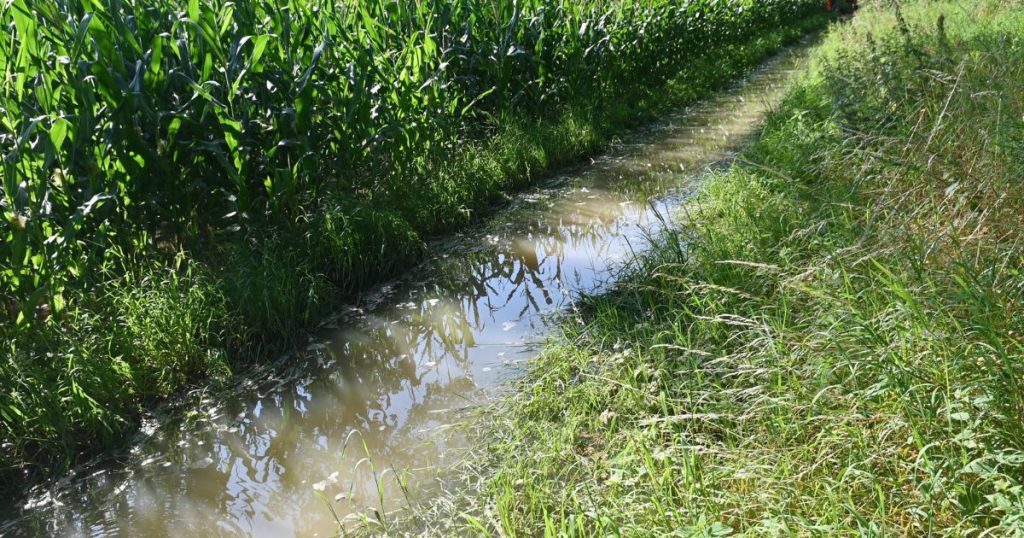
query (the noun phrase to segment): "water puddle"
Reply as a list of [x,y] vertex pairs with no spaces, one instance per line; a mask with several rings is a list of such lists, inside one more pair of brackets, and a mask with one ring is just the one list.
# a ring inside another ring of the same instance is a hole
[[404,278],[377,289],[324,325],[318,340],[287,358],[285,364],[241,384],[234,394],[212,398],[196,397],[176,419],[146,425],[147,439],[137,444],[129,458],[97,465],[37,492],[0,522],[0,534],[91,536],[331,536],[338,530],[336,519],[376,518],[420,495],[460,441],[442,433],[471,407],[498,395],[551,330],[550,317],[570,307],[579,294],[599,291],[613,281],[624,260],[663,224],[658,215],[670,215],[693,191],[697,172],[728,157],[753,134],[769,105],[781,96],[783,82],[804,56],[800,47],[773,58],[735,88],[671,116],[615,145],[605,155],[515,197],[511,206],[477,227],[432,246],[432,258]]

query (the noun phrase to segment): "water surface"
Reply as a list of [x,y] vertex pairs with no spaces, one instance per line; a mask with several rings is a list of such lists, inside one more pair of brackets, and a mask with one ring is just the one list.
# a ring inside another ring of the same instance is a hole
[[465,410],[496,396],[552,330],[551,317],[572,307],[573,298],[604,289],[615,277],[624,260],[646,244],[646,234],[655,233],[695,189],[695,179],[703,168],[725,160],[753,134],[768,107],[780,97],[783,83],[804,54],[799,47],[771,59],[741,83],[718,96],[664,118],[656,124],[614,144],[606,154],[516,196],[509,207],[471,230],[431,245],[431,258],[401,279],[374,289],[323,327],[317,339],[285,360],[289,366],[251,375],[232,394],[192,398],[169,419],[151,421],[130,456],[87,467],[55,484],[37,489],[27,503],[12,510],[0,528],[0,534],[90,536],[328,536],[337,532],[337,519],[377,518],[432,490],[428,485],[462,438],[445,434],[446,428],[465,416]]

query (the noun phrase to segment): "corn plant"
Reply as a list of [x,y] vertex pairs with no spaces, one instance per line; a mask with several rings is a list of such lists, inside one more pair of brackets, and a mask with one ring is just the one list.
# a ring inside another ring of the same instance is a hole
[[417,196],[432,164],[445,159],[462,139],[483,136],[504,113],[542,119],[567,103],[613,99],[629,88],[661,84],[703,51],[739,44],[771,27],[820,6],[812,0],[635,0],[522,0],[398,1],[266,0],[239,2],[224,0],[9,0],[0,6],[2,78],[0,82],[0,149],[4,153],[0,206],[0,292],[11,320],[22,326],[63,310],[68,287],[86,287],[96,280],[87,277],[110,261],[113,252],[151,253],[161,241],[174,240],[195,247],[215,232],[254,234],[259,228],[287,223],[329,193],[360,193],[375,200]]

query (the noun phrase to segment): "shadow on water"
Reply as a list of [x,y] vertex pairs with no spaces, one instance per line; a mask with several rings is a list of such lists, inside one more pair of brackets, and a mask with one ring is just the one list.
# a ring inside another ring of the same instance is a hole
[[725,160],[752,135],[770,104],[781,96],[782,84],[804,53],[796,48],[769,61],[746,80],[721,95],[673,115],[615,145],[607,154],[516,197],[510,207],[476,228],[431,245],[432,258],[401,279],[379,288],[323,326],[313,343],[262,372],[246,377],[229,395],[197,395],[161,423],[154,421],[126,459],[93,465],[47,488],[39,488],[23,506],[13,508],[0,534],[111,535],[137,536],[332,535],[337,529],[335,518],[380,517],[430,489],[425,486],[462,440],[444,433],[467,409],[493,398],[552,330],[550,318],[571,305],[572,297],[605,289],[632,251],[665,224],[656,215],[670,215],[693,192],[696,172]]

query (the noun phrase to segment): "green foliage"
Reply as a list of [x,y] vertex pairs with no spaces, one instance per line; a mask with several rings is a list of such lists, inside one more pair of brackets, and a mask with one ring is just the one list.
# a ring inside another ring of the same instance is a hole
[[48,347],[11,347],[0,365],[0,416],[3,426],[4,449],[1,470],[11,472],[22,461],[49,461],[60,455],[68,465],[82,447],[119,444],[126,433],[131,432],[144,405],[175,392],[195,377],[229,374],[225,355],[236,319],[228,310],[225,298],[207,276],[192,270],[170,271],[157,267],[140,274],[125,275],[108,287],[108,294],[98,298],[95,307],[69,310],[60,330],[47,335]]
[[636,2],[428,2],[284,0],[238,3],[163,0],[142,5],[121,0],[14,1],[3,4],[0,20],[10,36],[0,46],[4,66],[0,147],[5,155],[2,201],[5,240],[0,247],[0,279],[22,322],[31,322],[36,305],[62,310],[64,290],[100,264],[110,244],[143,249],[167,231],[189,242],[208,229],[240,229],[243,234],[262,224],[288,222],[307,211],[324,192],[361,192],[378,202],[430,193],[429,165],[450,155],[460,135],[489,130],[487,118],[513,113],[534,118],[581,98],[606,98],[662,83],[700,52],[746,40],[817,5],[811,1],[697,1],[682,7],[666,0]]
[[705,94],[739,75],[765,53],[826,19],[805,16],[822,8],[812,0],[588,1],[333,2],[322,0],[198,1],[14,0],[0,4],[5,39],[0,44],[0,150],[4,155],[0,193],[0,388],[0,472],[65,466],[90,450],[120,443],[148,404],[209,376],[223,376],[286,345],[357,287],[411,265],[422,252],[422,237],[463,223],[498,195],[594,150],[615,131]]
[[1024,225],[1024,145],[1024,9],[1006,2],[953,0],[867,5],[853,22],[834,29],[817,52],[810,74],[801,79],[740,163],[710,175],[679,229],[663,236],[611,294],[586,300],[583,317],[565,321],[566,340],[553,344],[535,365],[521,392],[489,412],[483,445],[461,470],[463,497],[438,501],[423,523],[428,534],[528,536],[1024,536],[1024,332],[1024,250],[1019,239]]

